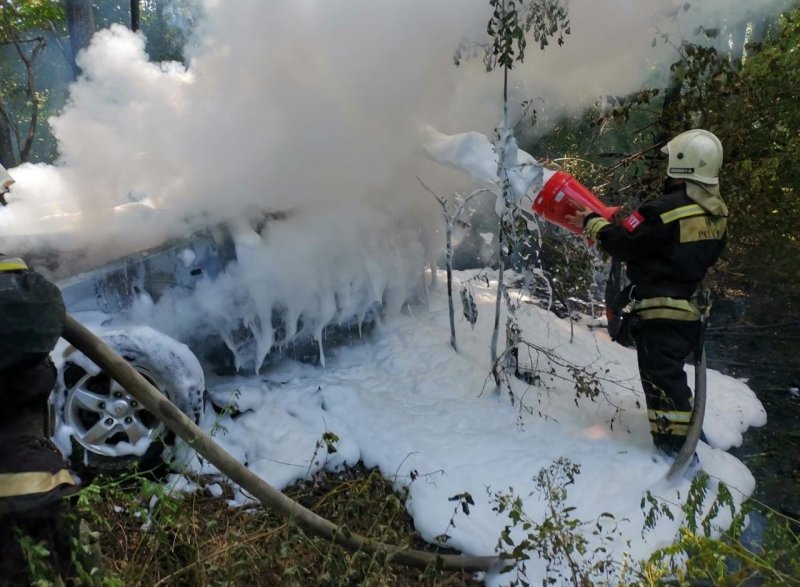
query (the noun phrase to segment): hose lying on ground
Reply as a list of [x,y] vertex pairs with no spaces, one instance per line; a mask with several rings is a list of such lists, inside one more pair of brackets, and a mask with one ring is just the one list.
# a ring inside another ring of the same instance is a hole
[[91,360],[122,386],[138,401],[173,432],[212,464],[225,476],[260,501],[262,505],[290,518],[303,528],[352,551],[364,551],[370,553],[384,553],[388,560],[414,567],[424,568],[430,565],[449,570],[486,571],[497,565],[499,558],[491,556],[468,556],[435,554],[376,542],[335,524],[307,509],[271,486],[236,460],[184,414],[130,365],[115,353],[101,340],[68,314],[63,338]]

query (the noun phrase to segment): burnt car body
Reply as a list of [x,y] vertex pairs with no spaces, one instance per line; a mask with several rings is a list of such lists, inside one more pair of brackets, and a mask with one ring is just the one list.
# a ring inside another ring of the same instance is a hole
[[[68,311],[78,316],[83,313],[102,313],[106,317],[102,323],[107,327],[121,327],[135,323],[128,312],[144,297],[155,305],[166,295],[188,298],[201,282],[214,281],[236,262],[236,248],[228,227],[221,224],[211,228],[206,228],[184,237],[173,239],[157,247],[133,254],[90,271],[58,282]],[[294,328],[286,329],[286,314],[275,308],[271,316],[271,327],[276,333],[272,348],[260,364],[250,363],[235,365],[233,355],[248,356],[247,348],[254,344],[252,332],[243,327],[225,337],[215,337],[204,333],[178,338],[195,353],[205,368],[220,374],[228,374],[238,370],[260,370],[275,361],[286,357],[313,362],[319,360],[318,343],[304,316],[300,315]],[[372,325],[381,311],[381,304],[373,303],[362,313],[324,326],[321,331],[323,342],[334,345],[348,342],[358,337]],[[286,331],[295,333],[286,338]]]
[[[225,276],[237,261],[236,247],[228,225],[220,224],[169,241],[58,282],[68,311],[86,324],[194,420],[199,423],[205,408],[205,373],[227,375],[243,369],[253,373],[283,358],[319,362],[323,340],[326,347],[345,344],[359,337],[374,325],[381,312],[381,304],[373,303],[358,314],[310,328],[309,320],[300,315],[292,328],[287,328],[287,313],[272,309],[270,327],[274,333],[273,343],[263,360],[249,360],[242,363],[241,357],[256,357],[252,324],[258,324],[258,316],[252,316],[224,336],[216,336],[212,330],[196,329],[177,339],[151,328],[157,324],[142,325],[134,308],[145,299],[152,306],[167,298],[191,302],[193,293],[199,288]],[[145,410],[120,386],[69,347],[58,349],[59,383],[51,398],[53,438],[78,468],[109,470],[127,468],[131,461],[151,461],[162,456],[163,449],[174,441],[161,423]]]

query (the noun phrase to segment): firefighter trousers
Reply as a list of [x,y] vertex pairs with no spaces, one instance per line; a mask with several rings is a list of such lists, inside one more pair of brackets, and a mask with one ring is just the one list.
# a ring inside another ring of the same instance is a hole
[[700,328],[700,320],[641,319],[636,328],[636,340],[639,371],[646,400],[651,431],[656,446],[672,454],[680,449],[687,434],[692,412],[692,395],[684,368],[685,360],[696,350]]

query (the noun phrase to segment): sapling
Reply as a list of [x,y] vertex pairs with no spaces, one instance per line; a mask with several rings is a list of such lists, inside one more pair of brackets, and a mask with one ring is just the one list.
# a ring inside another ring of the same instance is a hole
[[466,208],[467,204],[476,196],[483,193],[492,193],[487,189],[478,189],[465,196],[461,194],[455,193],[455,207],[451,206],[450,201],[441,197],[431,190],[421,179],[417,178],[420,183],[436,200],[442,208],[446,231],[446,252],[445,256],[450,330],[450,343],[453,349],[458,352],[455,329],[454,304],[452,290],[453,234],[455,225]]
[[[523,62],[527,34],[531,33],[542,50],[548,45],[548,38],[557,37],[559,45],[563,43],[563,35],[570,33],[567,10],[559,0],[490,0],[492,15],[487,25],[487,32],[491,39],[484,47],[484,63],[488,72],[498,67],[503,67],[503,105],[502,122],[496,133],[495,148],[498,162],[497,175],[500,181],[501,193],[497,199],[496,210],[500,220],[499,240],[500,249],[494,325],[490,348],[491,362],[494,367],[498,361],[497,341],[499,337],[501,306],[504,297],[505,257],[514,239],[513,229],[520,215],[515,202],[536,186],[532,184],[541,180],[541,174],[526,174],[518,168],[518,149],[512,128],[509,123],[508,92],[509,71],[518,63]],[[508,307],[512,316],[506,322],[511,331],[506,340],[512,344],[519,338],[512,332],[517,327],[512,307]],[[496,393],[499,393],[501,382],[499,370],[494,369]],[[458,66],[462,56],[463,45],[456,53],[454,60]]]

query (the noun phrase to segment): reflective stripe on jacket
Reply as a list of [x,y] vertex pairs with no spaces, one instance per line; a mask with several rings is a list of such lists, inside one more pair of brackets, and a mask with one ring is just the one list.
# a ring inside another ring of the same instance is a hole
[[20,496],[49,492],[62,485],[76,485],[76,482],[67,469],[62,469],[54,473],[43,471],[8,473],[0,473],[0,498]]
[[643,318],[665,318],[683,320],[699,320],[700,312],[688,301],[710,268],[717,260],[725,245],[727,234],[727,208],[715,188],[686,183],[672,186],[661,196],[642,205],[621,223],[611,223],[596,215],[589,215],[585,223],[586,232],[605,252],[625,262],[627,275],[634,287],[633,296],[637,303],[637,310]]
[[28,268],[27,264],[20,258],[16,257],[7,257],[0,254],[0,271],[14,271],[27,270]]
[[693,304],[690,301],[668,297],[657,297],[634,301],[633,312],[637,313],[642,319],[656,319],[656,318],[677,320],[692,321],[701,319],[701,311]]

